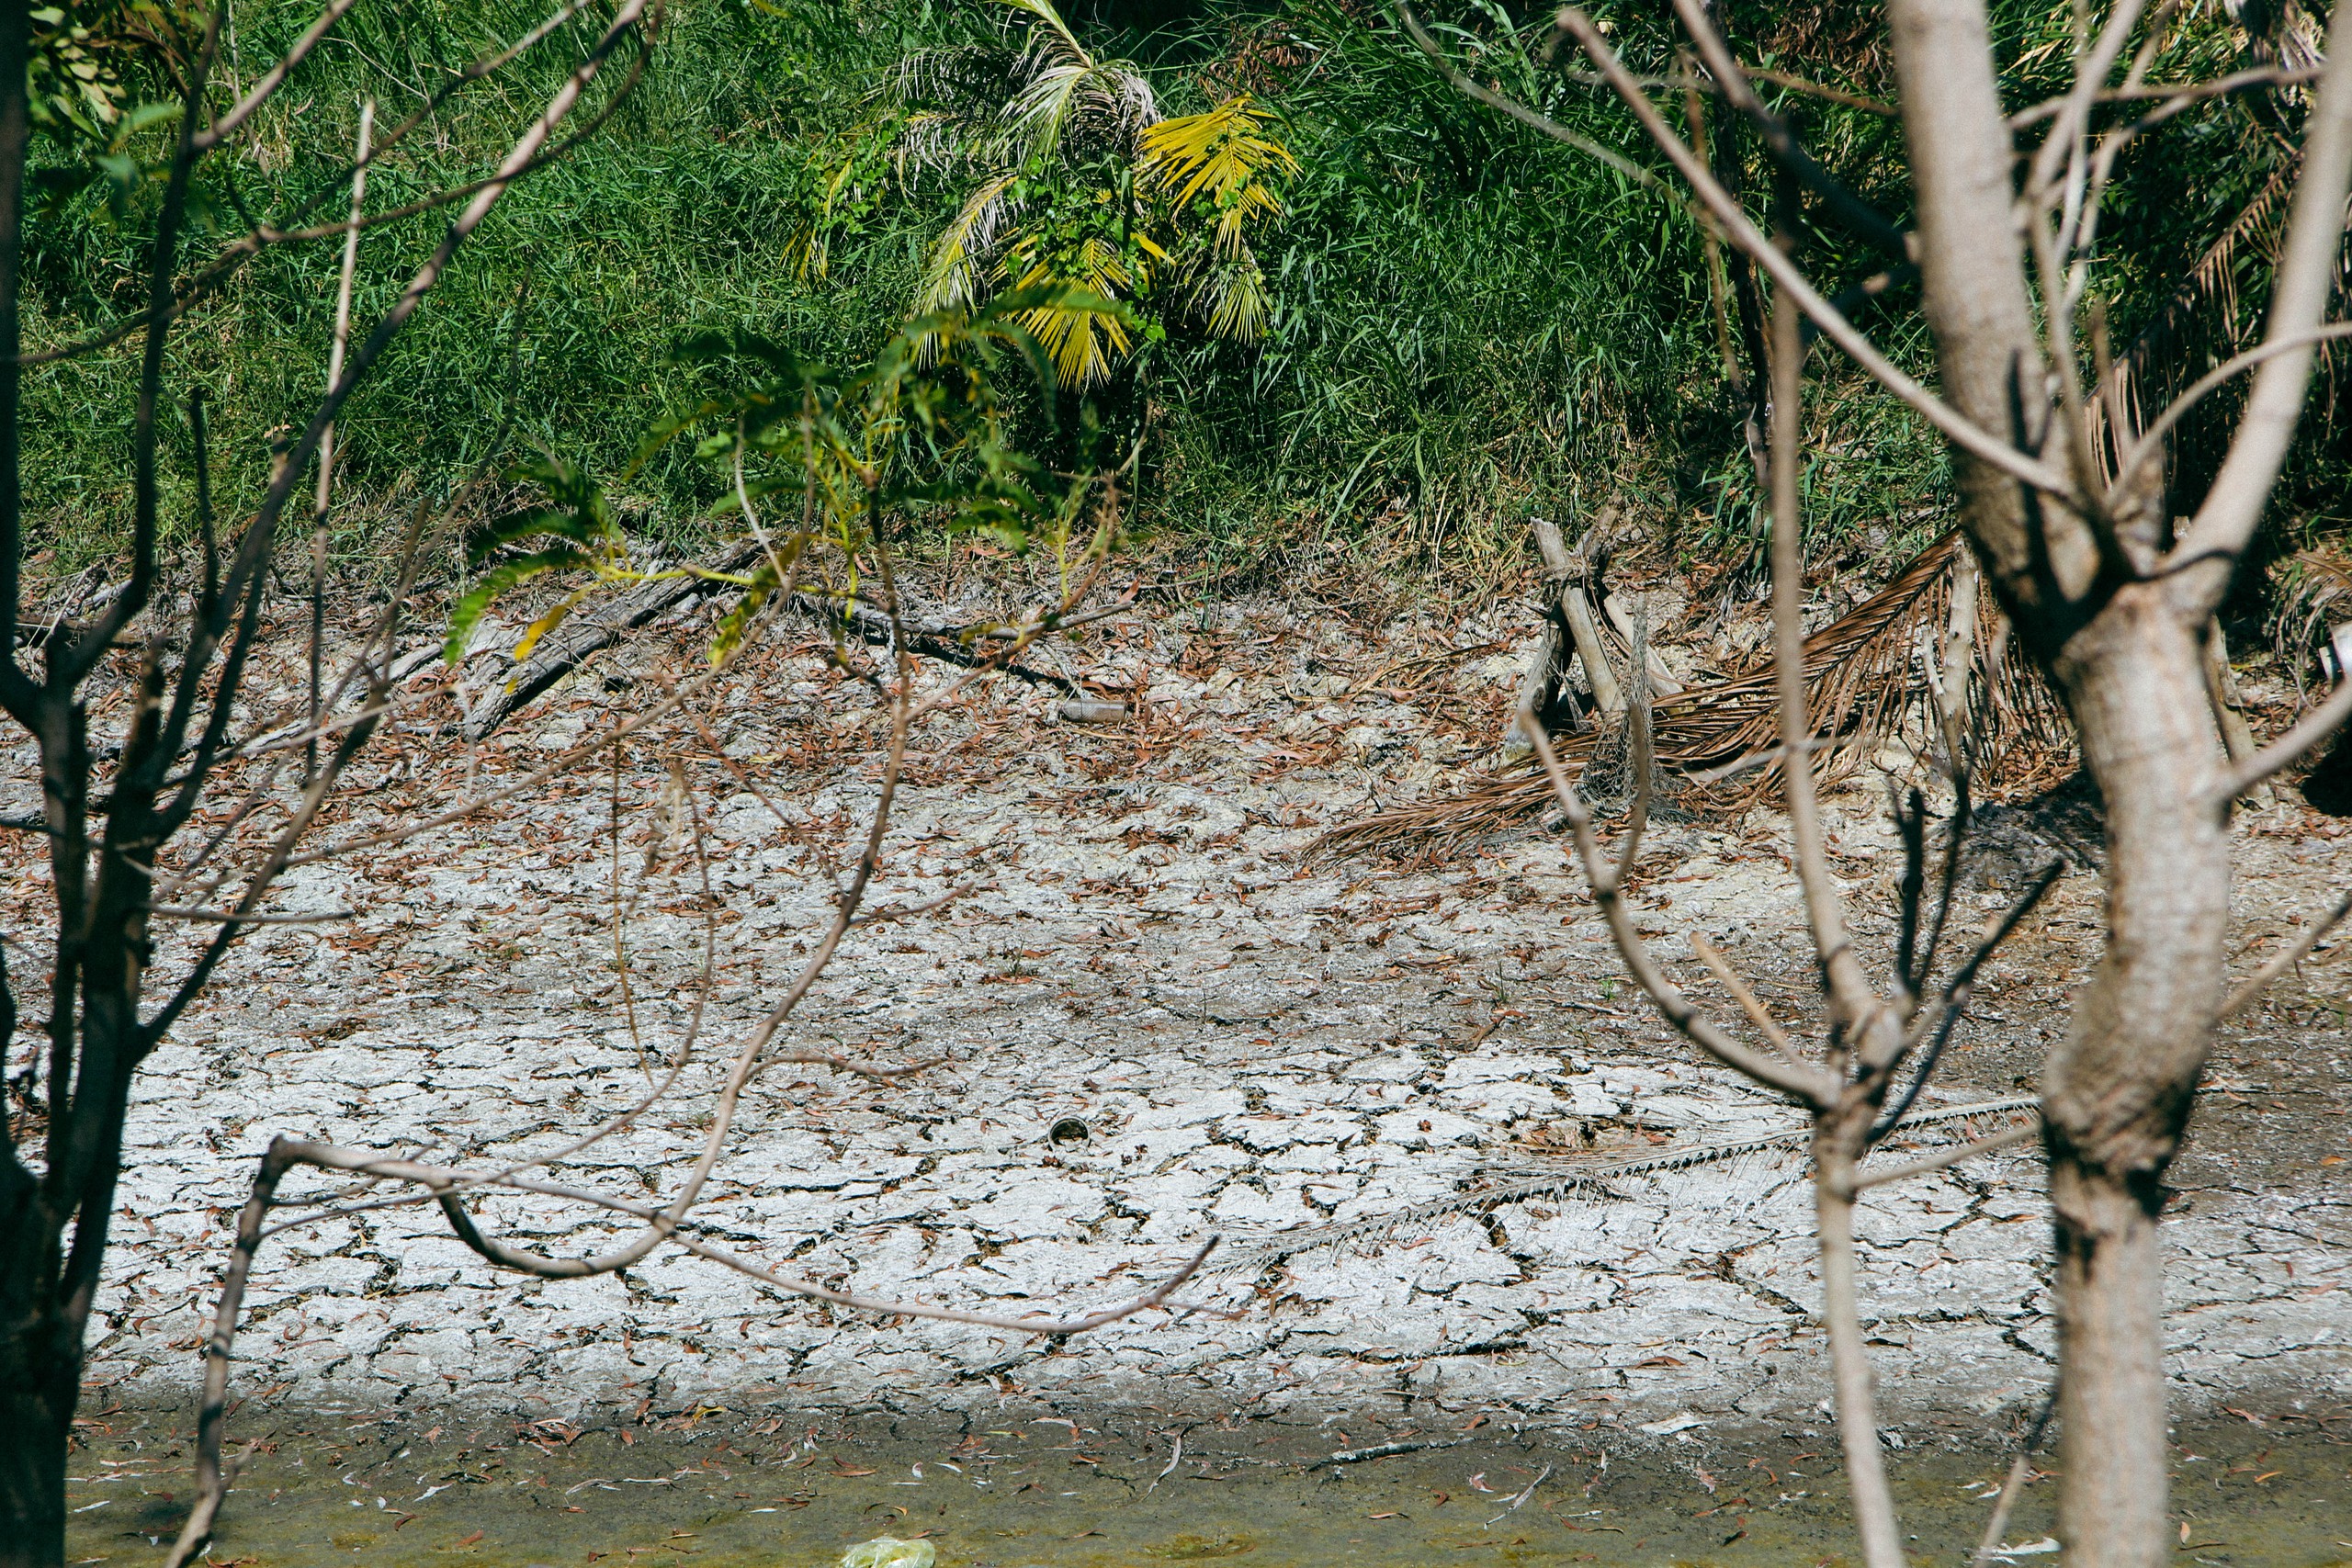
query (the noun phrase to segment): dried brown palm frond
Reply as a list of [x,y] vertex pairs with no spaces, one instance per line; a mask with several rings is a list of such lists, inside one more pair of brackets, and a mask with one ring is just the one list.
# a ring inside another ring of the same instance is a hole
[[[1804,664],[1817,766],[1826,784],[1849,778],[1904,734],[1925,735],[1930,720],[1932,646],[1949,622],[1961,541],[1952,531],[1943,536],[1869,599],[1805,639]],[[1683,806],[1741,811],[1774,790],[1778,781],[1779,716],[1773,673],[1769,660],[1744,674],[1655,702],[1652,723],[1657,764],[1683,780]],[[1967,716],[1973,779],[1980,794],[1996,799],[2043,789],[2068,771],[2072,732],[2054,696],[2029,665],[2009,656],[2005,623],[1988,599],[1980,599],[1976,625],[1991,629],[1976,640]],[[1374,851],[1436,855],[1545,814],[1554,806],[1548,782],[1532,771],[1496,775],[1453,797],[1386,810],[1325,833],[1306,852],[1308,859]],[[1590,731],[1554,739],[1562,758],[1582,767],[1602,738]]]
[[2301,694],[2331,641],[2332,627],[2352,618],[2352,547],[2340,543],[2295,552],[2273,567],[2270,576],[2275,596],[2270,620],[2273,646],[2282,666],[2292,675]]

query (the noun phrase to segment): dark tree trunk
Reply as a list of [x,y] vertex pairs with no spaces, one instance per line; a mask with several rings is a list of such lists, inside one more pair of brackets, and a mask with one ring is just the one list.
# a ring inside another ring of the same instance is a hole
[[80,1335],[70,1330],[54,1305],[60,1261],[55,1227],[48,1223],[36,1179],[11,1160],[0,1182],[0,1568],[57,1568],[63,1561],[64,1480],[71,1426],[77,1401],[82,1359]]

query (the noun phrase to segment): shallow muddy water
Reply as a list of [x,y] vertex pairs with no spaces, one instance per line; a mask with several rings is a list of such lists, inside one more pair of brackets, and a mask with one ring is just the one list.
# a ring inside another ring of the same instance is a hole
[[[1844,1564],[1856,1559],[1834,1447],[1819,1430],[1766,1428],[1629,1443],[1622,1433],[1423,1434],[1446,1447],[1336,1466],[1330,1454],[1396,1437],[1268,1420],[1194,1427],[1177,1451],[1151,1415],[1123,1412],[1083,1424],[1009,1421],[924,1437],[886,1434],[883,1417],[815,1429],[737,1426],[723,1413],[684,1430],[605,1429],[322,1416],[234,1434],[262,1438],[225,1510],[210,1562],[257,1568],[322,1564],[630,1564],[673,1561],[831,1568],[847,1546],[883,1534],[933,1540],[944,1568],[1137,1568],[1205,1561],[1275,1566],[1348,1563]],[[2180,1562],[2301,1568],[2352,1563],[2352,1434],[2292,1416],[2182,1427],[2176,1448],[2174,1508],[2183,1526]],[[102,1412],[73,1464],[71,1562],[156,1562],[187,1506],[188,1447],[182,1421]],[[1915,1446],[1889,1457],[1916,1562],[1957,1563],[1974,1544],[2007,1461],[1987,1448]],[[2040,1546],[2051,1528],[2054,1478],[2027,1487],[2006,1543]],[[2047,1545],[2013,1562],[2059,1561]]]

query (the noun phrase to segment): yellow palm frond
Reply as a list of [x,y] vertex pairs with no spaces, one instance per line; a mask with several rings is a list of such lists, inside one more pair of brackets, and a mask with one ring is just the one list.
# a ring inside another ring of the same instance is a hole
[[1162,120],[1142,132],[1137,171],[1147,186],[1169,194],[1180,207],[1206,193],[1221,211],[1220,234],[1232,216],[1274,216],[1282,206],[1265,180],[1268,175],[1295,173],[1299,165],[1291,152],[1269,134],[1272,118],[1244,93],[1204,113]]
[[1210,334],[1241,342],[1252,341],[1263,333],[1270,303],[1261,269],[1245,248],[1238,258],[1215,263],[1204,268],[1192,293],[1194,303],[1204,310]]
[[[1125,322],[1114,314],[1069,306],[1048,306],[1023,312],[1020,321],[1052,358],[1060,385],[1081,389],[1107,380],[1114,362],[1128,354],[1132,343]],[[1049,258],[1034,237],[1024,236],[1008,248],[1004,269],[1017,289],[1064,285],[1114,302],[1150,285],[1147,262],[1131,266],[1114,245],[1094,237],[1082,242],[1074,255]]]
[[1252,223],[1279,217],[1283,209],[1272,181],[1298,170],[1296,160],[1272,133],[1272,118],[1245,94],[1237,96],[1205,113],[1165,120],[1142,133],[1136,167],[1140,184],[1165,196],[1179,211],[1204,198],[1216,212],[1210,254],[1193,256],[1192,297],[1213,335],[1249,342],[1263,333],[1269,304],[1263,276],[1246,234]]

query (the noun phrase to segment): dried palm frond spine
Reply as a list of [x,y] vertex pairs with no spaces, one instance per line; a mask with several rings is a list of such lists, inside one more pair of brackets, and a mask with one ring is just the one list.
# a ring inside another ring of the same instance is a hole
[[[1229,1243],[1208,1268],[1213,1273],[1260,1268],[1321,1247],[1334,1247],[1460,1213],[1545,1198],[1563,1201],[1609,1195],[1604,1185],[1612,1179],[1665,1174],[1768,1152],[1802,1150],[1813,1135],[1810,1128],[1799,1128],[1739,1139],[1690,1146],[1630,1160],[1603,1164],[1581,1164],[1534,1177],[1492,1185],[1339,1224],[1287,1231],[1256,1241]],[[2019,1097],[1912,1112],[1895,1124],[1901,1130],[1970,1122],[1981,1118],[2039,1115],[2037,1100]]]

